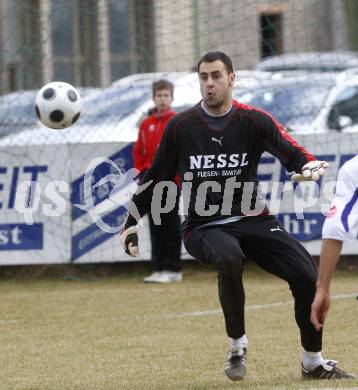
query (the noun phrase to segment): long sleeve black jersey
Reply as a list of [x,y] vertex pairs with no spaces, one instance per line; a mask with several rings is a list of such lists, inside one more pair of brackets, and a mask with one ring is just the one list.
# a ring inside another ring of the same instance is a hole
[[[134,195],[132,199],[141,217],[151,209],[152,196],[156,196],[156,184],[162,181],[173,181],[178,171],[181,179],[186,219],[184,226],[185,230],[198,225],[235,216],[250,216],[250,209],[254,210],[258,195],[257,169],[261,155],[266,151],[277,157],[289,172],[300,172],[303,165],[315,158],[299,145],[273,117],[263,111],[234,101],[234,111],[223,129],[219,130],[209,126],[204,115],[201,115],[197,105],[188,110],[177,115],[169,122],[155,156],[153,164],[142,180],[141,184],[152,182],[144,190]],[[126,227],[136,224],[134,217],[129,215],[126,222]]]

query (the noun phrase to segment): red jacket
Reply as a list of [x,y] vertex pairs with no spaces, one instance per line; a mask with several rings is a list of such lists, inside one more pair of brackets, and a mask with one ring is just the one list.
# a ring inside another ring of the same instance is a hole
[[139,130],[138,138],[134,146],[133,151],[134,168],[138,169],[141,172],[150,168],[154,158],[155,153],[160,142],[165,128],[171,118],[177,114],[170,109],[164,112],[155,112],[145,119],[141,124]]

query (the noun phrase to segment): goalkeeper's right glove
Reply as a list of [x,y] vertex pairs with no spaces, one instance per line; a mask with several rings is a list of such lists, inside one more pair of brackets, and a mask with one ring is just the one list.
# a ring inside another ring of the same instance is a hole
[[131,226],[123,229],[120,234],[120,238],[122,245],[123,248],[127,254],[133,257],[135,257],[139,256],[138,235],[138,227],[136,226]]

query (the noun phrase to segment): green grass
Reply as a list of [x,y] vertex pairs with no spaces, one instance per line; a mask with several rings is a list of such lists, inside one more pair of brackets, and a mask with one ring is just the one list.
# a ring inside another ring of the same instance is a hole
[[[1,307],[0,312],[0,389],[194,389],[297,389],[358,387],[358,381],[338,381],[302,382],[300,378],[300,347],[298,330],[294,321],[293,306],[289,304],[269,308],[247,309],[247,334],[249,338],[248,375],[242,383],[231,383],[222,372],[226,354],[227,342],[222,314],[214,314],[200,316],[179,316],[183,313],[219,310],[216,275],[211,269],[186,266],[184,283],[174,285],[147,285],[140,282],[145,270],[140,266],[124,272],[116,272],[115,276],[96,277],[86,274],[79,275],[78,279],[42,276],[36,279],[2,278],[0,284]],[[324,356],[338,360],[343,368],[358,374],[358,303],[353,297],[333,301],[326,326],[324,342]],[[248,308],[252,305],[291,301],[291,294],[285,283],[249,265],[244,273]],[[357,272],[336,272],[332,290],[332,295],[358,293]]]

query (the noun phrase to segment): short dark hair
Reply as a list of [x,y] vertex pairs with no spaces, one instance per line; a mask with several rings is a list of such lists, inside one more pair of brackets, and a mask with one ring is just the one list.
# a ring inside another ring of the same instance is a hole
[[225,53],[218,51],[214,51],[216,52],[209,52],[204,55],[199,61],[197,66],[197,70],[199,74],[200,65],[204,62],[213,62],[218,60],[219,61],[223,62],[225,66],[228,73],[233,73],[233,66],[232,61],[229,56],[228,57]]
[[166,80],[162,79],[155,82],[153,82],[152,88],[153,98],[158,90],[168,90],[170,91],[172,96],[173,96],[174,90],[174,85],[170,82]]

